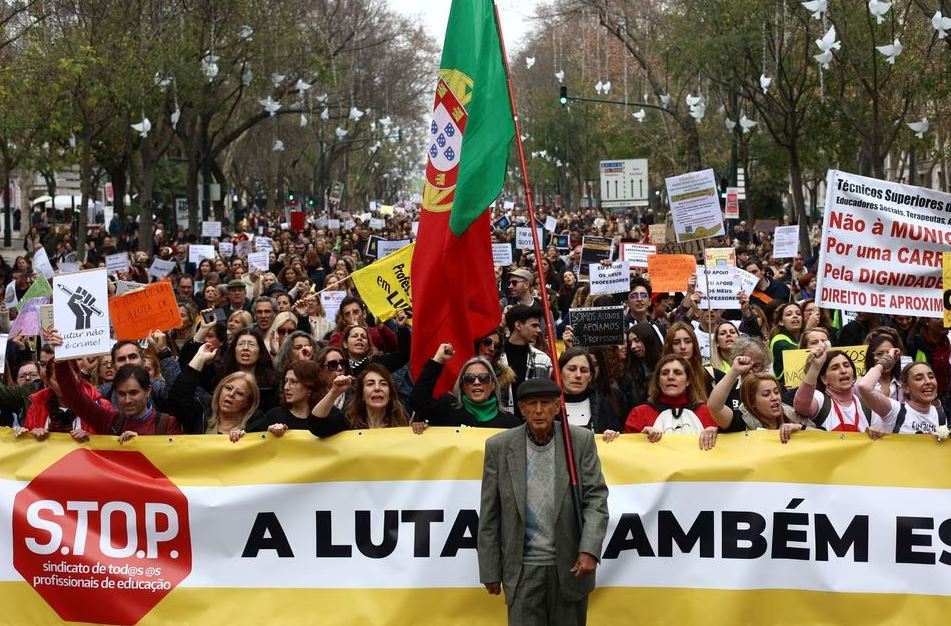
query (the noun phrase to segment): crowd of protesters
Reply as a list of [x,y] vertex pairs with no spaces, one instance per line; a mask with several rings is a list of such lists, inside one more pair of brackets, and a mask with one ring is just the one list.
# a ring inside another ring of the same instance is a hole
[[[178,300],[181,327],[133,341],[117,341],[108,355],[55,363],[54,348],[63,340],[55,328],[42,329],[41,337],[11,336],[6,349],[6,381],[0,388],[0,424],[40,439],[61,431],[83,442],[91,434],[116,435],[124,442],[138,435],[205,434],[227,436],[236,443],[248,432],[307,430],[320,438],[351,429],[404,427],[422,436],[429,426],[512,427],[522,423],[515,401],[517,388],[527,380],[561,373],[565,420],[601,433],[608,443],[624,433],[642,433],[653,443],[668,435],[693,435],[704,451],[715,446],[718,434],[757,429],[775,430],[785,444],[799,429],[866,432],[874,439],[890,433],[947,434],[945,408],[951,399],[951,345],[941,319],[859,313],[847,321],[845,312],[819,308],[815,303],[817,258],[772,259],[770,234],[751,230],[744,221],[731,225],[729,235],[708,244],[735,248],[737,266],[760,278],[754,291],[737,295],[739,308],[727,311],[701,310],[694,280],[680,293],[654,292],[648,274],[632,270],[629,291],[613,295],[591,295],[582,261],[585,235],[649,243],[652,214],[552,211],[566,246],[545,243],[540,274],[532,252],[516,250],[514,265],[495,268],[499,299],[499,325],[469,346],[440,345],[414,381],[408,371],[412,331],[403,314],[383,322],[374,318],[348,276],[373,261],[367,247],[374,234],[393,240],[413,238],[416,209],[401,207],[386,217],[385,235],[357,217],[332,230],[325,219],[312,216],[304,228],[293,231],[276,215],[253,214],[235,226],[226,223],[224,241],[233,245],[267,236],[271,250],[269,271],[250,271],[246,258],[234,254],[188,263],[188,245],[200,242],[196,235],[155,223],[153,252],[138,252],[137,227],[118,221],[90,230],[83,268],[103,267],[107,254],[129,251],[130,269],[113,277],[130,282],[171,281]],[[0,312],[0,330],[7,331],[34,276],[33,255],[43,245],[54,268],[77,260],[72,230],[60,227],[51,238],[32,233],[12,266],[1,265],[6,293]],[[581,346],[567,319],[570,308],[624,305],[626,331],[621,345]],[[809,350],[801,383],[789,386],[783,375],[783,353],[798,349]],[[545,289],[561,350],[554,359],[545,338],[541,291]],[[464,362],[451,392],[436,396],[436,381],[451,358]],[[317,294],[325,289],[348,292],[335,316],[328,317]],[[161,279],[149,274],[153,259],[177,261],[177,269]],[[867,345],[861,365],[837,347]],[[492,233],[496,242],[514,241],[514,227]]]

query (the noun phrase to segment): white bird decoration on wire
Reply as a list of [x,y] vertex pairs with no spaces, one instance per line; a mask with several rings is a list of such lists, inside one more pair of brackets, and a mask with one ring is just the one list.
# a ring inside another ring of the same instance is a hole
[[812,19],[821,20],[823,14],[827,11],[828,5],[827,0],[812,0],[807,2],[801,2],[802,6],[812,13]]
[[170,117],[173,129],[177,129],[177,125],[179,121],[181,116],[181,111],[177,104],[175,110],[171,113]]
[[295,90],[301,93],[306,93],[312,88],[312,84],[308,83],[301,79],[298,79],[295,85]]
[[610,92],[611,86],[611,82],[610,80],[603,82],[603,94],[606,95]]
[[273,117],[276,113],[278,111],[282,108],[281,104],[273,100],[270,95],[265,99],[259,100],[259,103],[269,115]]
[[379,124],[382,126],[384,130],[388,130],[388,129],[392,122],[392,121],[389,115],[385,117],[378,120]]
[[308,124],[307,116],[302,113],[301,112],[299,119],[299,126],[303,128],[307,126]]
[[769,77],[762,73],[759,80],[763,94],[766,94],[768,90],[771,85],[773,78]]
[[725,117],[725,126],[729,132],[733,132],[737,125],[736,121],[733,120],[727,117],[726,119]]
[[703,96],[695,96],[688,94],[686,97],[686,103],[690,108],[694,107],[703,102]]
[[661,102],[664,108],[667,108],[671,100],[671,96],[668,94],[663,94],[659,96]]
[[245,40],[251,40],[254,32],[252,26],[246,25],[241,28],[240,34],[241,38]]
[[248,86],[252,83],[254,75],[251,69],[247,68],[243,73],[241,78],[243,86]]
[[836,34],[835,27],[831,26],[821,39],[815,41],[821,52],[820,54],[813,56],[820,64],[823,69],[828,69],[832,56],[832,50],[837,50],[841,48],[841,42],[836,39]]
[[923,138],[925,133],[929,130],[930,126],[929,121],[927,117],[923,117],[920,121],[916,122],[911,122],[906,124],[915,134],[916,138]]
[[219,71],[217,63],[220,57],[209,53],[201,61],[201,69],[207,79],[212,80],[218,75]]
[[335,131],[336,136],[340,139],[347,136],[349,131],[340,127],[337,127]]
[[642,108],[637,111],[633,113],[633,117],[635,118],[638,123],[643,123],[646,116],[646,113],[643,108]]
[[601,94],[603,89],[603,84],[601,80],[600,80],[595,84],[594,88],[595,92],[600,95]]
[[535,63],[535,57],[526,57],[526,67],[527,69],[531,69]]
[[282,74],[276,73],[272,73],[271,76],[272,84],[276,87],[282,83],[287,76]]
[[75,134],[71,132],[68,141],[69,144],[72,149],[75,149],[77,145],[77,140]]
[[364,112],[353,106],[352,106],[349,113],[349,119],[353,121],[358,121],[364,116]]
[[327,121],[325,120],[329,120],[329,110],[328,108],[324,108],[321,113],[321,119]]
[[757,124],[757,122],[748,118],[745,114],[742,114],[739,120],[739,124],[744,134],[749,133]]
[[283,141],[279,139],[276,139],[273,145],[272,150],[272,151],[277,152],[282,152],[286,149],[285,148]]
[[160,88],[164,88],[171,84],[172,80],[171,78],[167,76],[157,72],[154,77],[154,81],[156,86]]
[[892,44],[889,44],[881,46],[876,46],[876,49],[886,57],[886,62],[890,64],[894,65],[896,57],[900,55],[903,49],[903,48],[898,38],[895,38]]
[[943,39],[947,37],[949,29],[951,31],[951,18],[944,17],[939,9],[931,19],[931,25],[937,32],[939,38]]
[[329,96],[325,93],[315,97],[317,102],[322,104],[326,102]]
[[877,0],[869,0],[868,7],[869,12],[875,17],[878,24],[882,24],[884,20],[884,15],[889,11],[892,6],[893,2],[881,2]]
[[563,82],[564,81],[565,73],[563,70],[559,70],[559,71],[555,73],[555,77],[559,82]]
[[140,123],[131,125],[131,128],[140,134],[140,137],[145,138],[147,137],[150,131],[152,126],[150,121],[147,117],[143,117],[142,121]]
[[706,104],[703,96],[697,96],[687,95],[686,100],[689,110],[689,115],[698,121],[702,120],[705,115]]

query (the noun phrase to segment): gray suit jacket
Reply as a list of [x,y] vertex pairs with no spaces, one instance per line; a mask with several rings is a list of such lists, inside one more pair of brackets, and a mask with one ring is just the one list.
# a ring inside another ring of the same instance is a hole
[[[527,457],[526,446],[526,426],[522,425],[491,437],[486,441],[478,543],[478,555],[481,583],[502,582],[507,603],[511,604],[521,575],[525,526]],[[608,521],[607,488],[602,473],[593,434],[590,430],[574,426],[570,427],[580,486],[583,527],[578,529],[571,497],[560,422],[555,424],[556,490],[555,504],[558,512],[555,526],[556,562],[562,596],[569,601],[579,601],[595,588],[595,575],[575,579],[570,571],[581,551],[600,557]]]

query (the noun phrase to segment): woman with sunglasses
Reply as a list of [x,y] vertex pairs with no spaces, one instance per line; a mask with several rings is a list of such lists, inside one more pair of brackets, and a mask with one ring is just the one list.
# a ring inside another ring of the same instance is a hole
[[276,315],[270,327],[264,335],[264,341],[272,358],[276,357],[279,353],[287,337],[298,329],[299,322],[298,318],[294,313],[288,312],[281,312]]
[[499,401],[499,386],[490,362],[481,356],[472,357],[463,365],[452,392],[434,398],[434,390],[446,362],[456,354],[452,344],[445,343],[439,346],[435,354],[424,366],[413,389],[411,400],[416,412],[412,426],[415,433],[420,434],[429,426],[465,426],[495,428],[511,428],[522,424],[515,416],[501,408]]

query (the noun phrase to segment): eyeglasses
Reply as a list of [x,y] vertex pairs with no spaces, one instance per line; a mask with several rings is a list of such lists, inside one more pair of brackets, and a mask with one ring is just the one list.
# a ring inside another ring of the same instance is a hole
[[487,384],[491,379],[490,373],[480,373],[478,374],[468,373],[462,376],[463,383],[468,384],[473,384],[477,382],[477,381],[482,384]]
[[497,342],[490,338],[491,337],[487,337],[482,339],[482,345],[486,347],[492,347],[497,350],[502,346],[501,342]]
[[332,370],[331,371],[339,369],[343,369],[346,361],[340,360],[331,360],[325,362],[323,366],[328,370]]
[[649,299],[650,295],[646,292],[632,292],[628,295],[630,299],[639,300],[644,300]]

